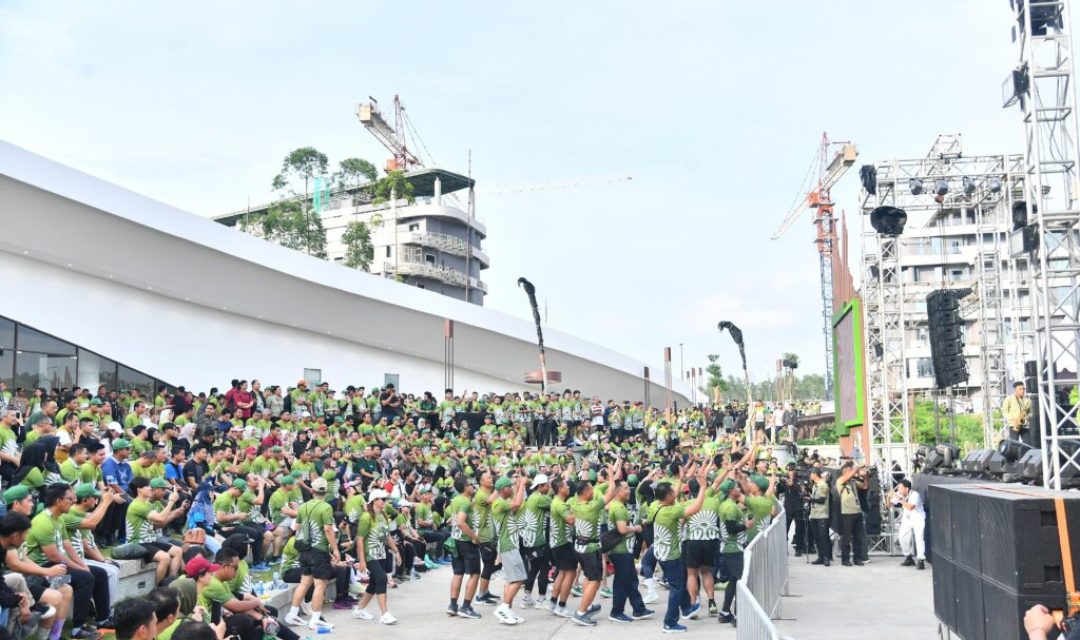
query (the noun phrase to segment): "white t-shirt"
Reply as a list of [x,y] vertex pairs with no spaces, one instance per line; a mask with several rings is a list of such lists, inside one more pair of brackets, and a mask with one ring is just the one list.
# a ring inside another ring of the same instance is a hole
[[910,505],[915,505],[910,509],[904,508],[903,518],[919,520],[925,520],[925,511],[922,497],[918,492],[912,489],[909,492],[904,502]]

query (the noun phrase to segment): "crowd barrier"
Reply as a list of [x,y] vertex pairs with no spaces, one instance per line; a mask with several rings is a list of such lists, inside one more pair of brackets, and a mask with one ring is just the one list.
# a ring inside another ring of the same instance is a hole
[[753,539],[744,552],[743,576],[737,586],[737,631],[736,636],[738,640],[782,640],[772,620],[780,616],[781,597],[786,594],[788,579],[787,530],[785,512],[781,511],[764,531]]

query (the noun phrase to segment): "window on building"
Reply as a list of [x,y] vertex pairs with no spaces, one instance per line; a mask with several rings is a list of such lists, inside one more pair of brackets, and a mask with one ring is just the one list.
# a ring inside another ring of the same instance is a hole
[[77,379],[80,387],[91,389],[95,394],[99,385],[104,385],[111,389],[117,389],[117,363],[92,352],[79,348],[78,353]]
[[137,389],[144,395],[152,398],[156,392],[154,379],[142,373],[120,364],[117,371],[117,385],[120,390],[129,389]]
[[15,385],[26,388],[45,387],[49,389],[71,387],[76,384],[76,349],[73,345],[33,329],[19,325],[16,332]]
[[13,391],[14,387],[14,381],[13,377],[14,371],[15,349],[15,323],[9,320],[0,318],[0,381],[4,382],[8,385],[9,389]]
[[916,362],[916,371],[917,377],[933,377],[934,373],[933,371],[932,358],[918,358]]
[[342,256],[338,256],[334,258],[334,262],[337,263],[341,263],[344,261],[344,257]]
[[321,369],[311,368],[304,368],[304,378],[302,378],[308,382],[308,387],[311,388],[322,383],[322,376]]
[[392,246],[388,245],[387,247],[386,245],[385,256],[387,258],[391,258]]
[[413,223],[408,225],[408,230],[411,232],[415,231],[419,231],[420,227],[419,223]]
[[424,260],[427,264],[435,266],[436,262],[436,258],[435,255],[431,254],[424,254]]

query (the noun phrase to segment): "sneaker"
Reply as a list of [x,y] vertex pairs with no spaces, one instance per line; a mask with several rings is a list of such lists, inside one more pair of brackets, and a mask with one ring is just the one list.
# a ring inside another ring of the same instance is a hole
[[[40,614],[38,619],[41,621],[52,619],[56,614],[56,608],[54,607],[40,602],[31,607],[31,612]],[[111,623],[113,618],[109,618],[107,622]],[[111,624],[109,627],[98,627],[101,628],[112,628]]]
[[573,622],[581,626],[585,626],[589,627],[596,626],[597,622],[587,615],[579,612],[574,614],[572,618]]
[[633,622],[634,618],[632,618],[622,613],[617,614],[609,614],[608,619],[612,621],[617,622],[626,623]]
[[900,565],[901,566],[915,566],[915,561],[913,557],[908,555]]
[[662,628],[663,633],[682,633],[687,631],[687,627],[677,623],[672,625],[664,624]]
[[250,567],[250,570],[254,572],[265,572],[271,569],[270,565],[265,563],[261,563]]
[[572,587],[571,594],[576,597],[580,597],[584,594],[581,586],[576,584]]
[[720,623],[735,624],[735,616],[730,613],[720,613],[718,620]]
[[463,606],[459,608],[457,613],[458,617],[469,619],[477,619],[481,618],[481,615],[473,609],[471,605],[467,606]]
[[501,604],[494,610],[494,615],[500,623],[511,626],[517,624],[516,619],[510,615],[509,609],[505,604]]
[[597,613],[601,610],[601,606],[597,604],[592,604],[587,610],[585,615],[591,616]]
[[347,600],[342,599],[334,600],[332,607],[336,610],[344,610],[352,608],[355,604]]
[[708,606],[708,612],[710,616],[714,616],[718,614],[718,608],[715,602],[710,602]]
[[458,616],[459,613],[457,603],[453,603],[447,606],[446,612],[449,616],[454,617]]
[[391,625],[395,624],[398,620],[388,611],[383,613],[379,620],[381,624],[387,625]]
[[509,608],[508,611],[511,617],[515,620],[515,624],[520,624],[525,622],[525,619],[515,613],[512,608]]
[[925,561],[923,560],[919,560],[917,564],[917,570],[925,570]]
[[657,582],[660,586],[666,589],[670,589],[670,586],[666,578],[661,578],[657,580]]
[[599,595],[604,598],[610,598],[613,596],[613,592],[611,588],[608,587],[604,587],[599,590]]
[[556,600],[552,599],[548,601],[548,609],[553,613],[554,613],[559,609],[558,604]]
[[302,602],[300,606],[300,611],[305,615],[310,616],[314,613],[309,602]]
[[293,626],[305,626],[309,623],[297,615],[286,615],[284,618],[284,622],[288,625]]
[[528,607],[533,606],[534,602],[531,593],[526,593],[522,598],[521,603],[523,607]]
[[312,620],[308,625],[309,630],[321,634],[329,633],[333,631],[333,625],[330,623],[320,619],[319,621]]
[[499,600],[489,593],[482,595],[474,599],[474,603],[491,606],[495,606],[499,604]]
[[549,600],[545,599],[536,599],[534,602],[534,608],[539,610],[548,609],[551,607]]
[[561,617],[568,618],[574,617],[575,614],[568,609],[564,606],[562,607],[558,607],[552,612],[556,615]]
[[653,591],[648,591],[642,598],[645,604],[655,603],[659,598],[658,592]]
[[369,612],[365,609],[355,606],[352,611],[352,616],[357,619],[368,620],[374,619],[374,615]]
[[695,603],[684,613],[680,616],[684,619],[696,620],[701,609],[700,603]]
[[646,608],[638,612],[634,612],[631,616],[633,620],[641,620],[651,618],[655,613],[654,611]]

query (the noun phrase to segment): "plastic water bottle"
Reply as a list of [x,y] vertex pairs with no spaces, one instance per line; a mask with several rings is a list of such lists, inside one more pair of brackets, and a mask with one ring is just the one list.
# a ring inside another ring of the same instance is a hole
[[327,634],[331,633],[331,629],[328,627],[320,626],[317,632],[320,635]]
[[281,577],[279,572],[274,572],[272,578],[272,590],[281,590]]
[[255,594],[261,597],[264,593],[264,585],[262,581],[255,583]]

